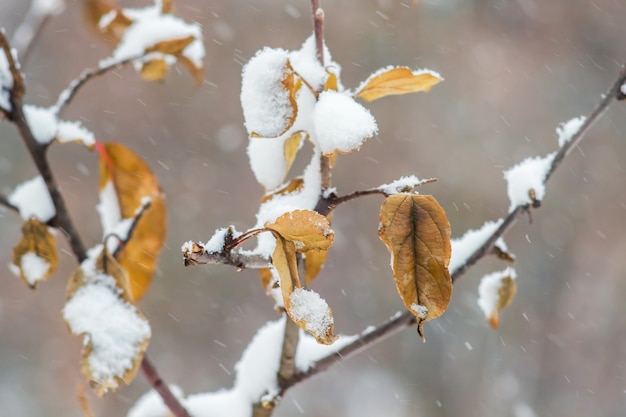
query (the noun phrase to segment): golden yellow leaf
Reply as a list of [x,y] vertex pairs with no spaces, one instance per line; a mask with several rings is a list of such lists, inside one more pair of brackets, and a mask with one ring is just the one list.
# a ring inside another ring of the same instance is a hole
[[448,268],[451,253],[450,234],[450,226],[444,210],[431,195],[397,194],[388,196],[381,207],[380,216],[379,236],[392,255],[392,267],[398,293],[407,308],[416,316],[418,323],[418,331],[424,340],[422,323],[438,317],[446,310],[451,297],[452,283]]
[[[100,32],[101,30],[112,34],[119,37],[126,28],[132,24],[132,20],[125,16],[118,2],[114,0],[86,0],[82,2],[84,14],[90,24],[90,26]],[[114,12],[114,17],[107,22],[107,25],[101,28],[99,24],[102,17],[109,12]]]
[[[66,303],[63,311],[63,315],[70,331],[74,334],[85,336],[81,359],[81,373],[86,377],[98,396],[102,396],[108,392],[117,389],[120,385],[130,383],[136,375],[150,338],[150,328],[146,318],[131,302],[130,295],[124,286],[128,283],[126,273],[120,264],[104,248],[96,260],[88,258],[75,272],[68,283],[66,291]],[[119,326],[120,321],[124,321],[124,326]],[[112,348],[115,355],[110,354]]]
[[278,195],[285,195],[302,189],[304,185],[304,181],[302,177],[297,177],[292,180],[287,184],[283,187],[276,190],[264,196],[261,200],[261,204],[266,202]]
[[268,229],[277,232],[283,238],[288,241],[293,243],[295,248],[299,252],[305,252],[311,250],[327,250],[332,244],[334,237],[334,232],[330,229],[330,225],[327,219],[317,212],[310,210],[297,210],[283,214],[273,223],[264,225]]
[[391,95],[399,95],[408,93],[421,91],[428,92],[431,88],[443,80],[434,73],[429,71],[414,71],[407,67],[395,67],[382,70],[369,77],[366,81],[362,83],[355,95],[362,98],[367,101],[372,101],[379,98]]
[[324,87],[324,91],[332,90],[334,91],[338,91],[338,75],[326,68],[326,71],[328,75]]
[[292,134],[283,144],[283,151],[286,165],[285,168],[285,176],[290,169],[296,157],[297,153],[300,148],[304,138],[308,137],[307,133],[303,131],[299,131]]
[[317,251],[313,250],[306,253],[304,262],[305,268],[305,285],[309,285],[317,276],[320,272],[324,263],[325,263],[328,255],[328,250],[319,250]]
[[171,0],[162,0],[162,12],[163,14],[167,14],[171,13],[173,9],[173,5]]
[[259,272],[259,276],[261,283],[262,287],[265,291],[267,295],[271,295],[272,286],[274,279],[273,275],[270,269],[268,268],[262,268],[258,270]]
[[24,282],[32,288],[36,288],[38,282],[45,280],[54,273],[58,266],[58,254],[56,248],[56,240],[48,226],[36,218],[32,217],[22,225],[22,237],[13,250],[13,264],[19,268],[20,276]]
[[142,77],[146,80],[151,81],[163,81],[168,71],[168,66],[164,59],[153,59],[143,63],[140,73]]
[[133,218],[137,210],[142,204],[142,200],[146,197],[151,198],[151,204],[145,211],[136,226],[129,241],[125,244],[119,254],[118,260],[122,267],[127,271],[130,282],[130,298],[135,302],[141,298],[149,286],[156,267],[157,260],[164,243],[166,232],[166,212],[165,199],[154,175],[148,166],[139,156],[123,145],[118,143],[108,143],[99,147],[101,154],[99,165],[100,169],[100,190],[104,189],[108,182],[112,181],[118,201],[122,218]]
[[154,45],[146,49],[146,53],[158,52],[169,55],[177,56],[181,54],[185,48],[191,44],[195,40],[195,36],[187,36],[187,37],[158,42]]

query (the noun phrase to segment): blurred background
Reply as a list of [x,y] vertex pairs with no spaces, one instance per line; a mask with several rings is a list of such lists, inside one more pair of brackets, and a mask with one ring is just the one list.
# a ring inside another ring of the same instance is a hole
[[[484,260],[457,282],[448,312],[426,326],[426,345],[410,328],[289,391],[274,416],[514,417],[623,416],[626,403],[626,104],[615,104],[549,181],[543,207],[518,223],[505,239],[517,257],[518,293],[512,305],[502,313],[500,330],[490,329],[476,303],[479,278],[506,265],[495,259]],[[556,150],[556,125],[592,110],[626,59],[626,0],[348,0],[321,2],[326,12],[326,43],[342,69],[342,83],[353,89],[374,70],[392,64],[437,70],[446,80],[430,92],[385,98],[367,105],[379,123],[380,133],[357,152],[339,158],[333,177],[339,193],[376,186],[406,175],[439,178],[419,192],[433,194],[447,210],[454,236],[506,215],[509,206],[502,171],[525,158]],[[203,25],[207,52],[204,83],[198,88],[183,67],[174,69],[163,84],[144,81],[129,67],[90,81],[63,114],[67,120],[80,120],[102,141],[122,141],[148,160],[168,197],[169,235],[153,285],[139,306],[151,322],[153,335],[148,352],[165,379],[191,394],[233,386],[233,366],[259,326],[278,317],[259,284],[257,273],[221,266],[184,268],[179,247],[184,240],[207,240],[216,228],[234,224],[240,231],[252,226],[262,191],[249,169],[239,96],[241,66],[262,46],[297,49],[312,31],[308,0],[174,0],[175,14]],[[3,416],[82,416],[75,392],[84,379],[79,375],[80,339],[69,334],[61,317],[66,281],[77,264],[61,238],[61,268],[34,292],[8,271],[12,248],[20,237],[20,218],[0,208],[0,402]],[[313,286],[333,307],[336,331],[350,334],[381,322],[403,308],[392,279],[388,253],[377,237],[379,195],[341,206],[334,215],[335,244],[324,270]],[[27,78],[27,104],[53,105],[59,92],[86,67],[93,67],[113,50],[114,42],[99,33],[85,12],[85,2],[73,0],[61,15],[50,18],[22,66]],[[102,236],[94,209],[97,199],[97,157],[78,145],[53,146],[49,153],[53,168],[84,240],[91,246]],[[37,174],[13,125],[3,121],[0,125],[0,193]],[[122,416],[149,387],[141,375],[130,385],[101,400],[88,394],[96,416]],[[29,1],[0,0],[0,25],[11,35],[25,16]],[[122,1],[123,6],[147,6],[143,1]]]

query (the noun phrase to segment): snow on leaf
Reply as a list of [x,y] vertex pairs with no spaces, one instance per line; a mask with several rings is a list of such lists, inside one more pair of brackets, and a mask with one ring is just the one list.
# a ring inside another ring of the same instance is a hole
[[242,79],[241,101],[246,129],[251,137],[275,138],[286,132],[293,124],[296,118],[298,109],[295,97],[296,90],[295,75],[288,58],[288,52],[282,49],[273,49],[267,47],[257,52],[243,68]]
[[150,326],[145,318],[137,308],[129,302],[128,294],[123,284],[127,281],[124,270],[106,250],[102,249],[98,258],[88,257],[75,272],[68,285],[66,302],[63,312],[63,316],[72,334],[83,335],[84,341],[81,363],[81,372],[86,376],[98,395],[102,396],[109,391],[117,389],[120,384],[132,381],[138,370],[151,334]]
[[423,323],[438,317],[446,310],[451,297],[452,283],[448,268],[451,253],[450,238],[450,226],[444,210],[431,195],[397,194],[387,197],[380,209],[379,236],[391,254],[391,265],[398,293],[408,310],[418,318],[418,331],[423,340]]
[[481,280],[478,290],[479,296],[478,303],[491,327],[496,328],[499,326],[499,312],[508,306],[514,298],[516,291],[516,274],[514,269],[509,267],[502,271],[495,272],[484,276]]
[[580,116],[571,119],[566,122],[562,123],[557,127],[556,132],[558,137],[558,141],[559,147],[563,147],[566,143],[570,141],[574,135],[578,132],[586,120],[586,116]]
[[205,50],[202,41],[202,29],[198,23],[188,23],[178,17],[168,14],[162,14],[160,9],[153,6],[145,9],[135,9],[134,13],[129,9],[123,9],[121,13],[126,17],[121,18],[118,11],[113,11],[102,17],[101,26],[107,27],[121,22],[121,28],[125,25],[128,18],[132,23],[125,29],[118,45],[110,57],[101,60],[99,64],[101,68],[117,64],[129,59],[133,59],[137,70],[142,72],[147,65],[146,76],[154,80],[163,78],[167,69],[179,58],[184,58],[184,64],[190,68],[197,81],[202,72],[202,61],[205,55]]
[[[335,90],[342,91],[343,87],[340,82],[339,78],[341,70],[340,65],[333,61],[330,52],[324,43],[323,47],[324,61],[326,68],[322,67],[317,57],[317,53],[315,39],[314,34],[306,39],[299,50],[289,52],[289,58],[293,68],[296,73],[305,80],[308,85],[315,91],[319,91],[323,88],[326,90]],[[328,88],[324,88],[325,84],[328,82],[330,78],[335,78],[328,83]]]
[[333,334],[333,330],[334,322],[331,311],[326,301],[319,296],[316,292],[302,288],[296,288],[291,294],[289,298],[289,303],[285,303],[289,310],[291,318],[302,328],[314,336],[319,343],[326,344],[331,344],[336,340],[337,336]]
[[19,268],[20,276],[24,282],[32,288],[36,288],[38,282],[45,280],[54,273],[58,266],[58,255],[56,247],[56,240],[50,228],[39,220],[33,217],[27,220],[22,226],[22,238],[18,244],[14,247],[12,260],[13,264]]
[[359,148],[366,140],[378,132],[376,121],[369,111],[347,95],[334,91],[325,91],[320,94],[313,116],[316,135],[314,139],[323,154],[331,154],[336,151],[347,153]]
[[397,95],[421,91],[428,92],[435,85],[443,80],[439,74],[433,71],[424,69],[420,70],[412,70],[407,67],[395,67],[391,66],[379,70],[366,79],[357,89],[354,95],[362,98],[368,102],[383,97],[390,95]]
[[8,197],[9,202],[18,208],[21,217],[25,220],[35,217],[45,223],[54,218],[56,214],[56,210],[45,183],[41,175],[26,181],[16,187]]
[[[136,301],[142,297],[151,282],[159,255],[162,249],[167,227],[165,200],[155,177],[147,164],[135,153],[120,143],[107,143],[96,147],[100,153],[99,167],[100,173],[100,202],[98,208],[101,218],[104,236],[120,232],[119,223],[135,217],[138,209],[144,205],[146,196],[150,198],[150,206],[145,209],[134,230],[131,239],[124,245],[119,254],[119,262],[127,270],[131,284],[131,299]],[[127,236],[117,236],[122,240],[126,240]]]
[[533,157],[529,158],[503,172],[508,185],[507,192],[510,202],[509,213],[519,206],[540,204],[545,195],[545,178],[550,168],[556,153],[552,153],[542,157]]
[[[465,232],[465,233],[462,237],[451,240],[452,251],[452,255],[449,266],[449,271],[453,276],[459,268],[463,266],[475,251],[477,250],[489,239],[502,223],[503,219],[499,219],[496,221],[487,221],[478,229],[471,229]],[[506,246],[503,240],[499,239],[500,245],[506,252]]]
[[94,135],[78,121],[66,121],[58,119],[56,112],[54,107],[48,108],[36,107],[38,106],[24,105],[24,112],[26,120],[36,141],[41,144],[47,144],[56,139],[60,143],[76,142],[80,143],[89,148],[93,147],[95,143]]

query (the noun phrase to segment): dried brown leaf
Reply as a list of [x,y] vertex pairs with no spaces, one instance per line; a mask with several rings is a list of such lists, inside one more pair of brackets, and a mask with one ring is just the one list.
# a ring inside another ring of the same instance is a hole
[[427,92],[442,79],[429,71],[414,71],[407,67],[394,67],[374,74],[363,83],[355,95],[362,98],[367,101],[372,101],[379,98],[391,95],[399,95],[414,92],[422,91]]
[[320,272],[323,266],[327,259],[328,251],[324,250],[320,250],[318,251],[310,251],[305,254],[304,264],[305,268],[305,285],[309,285],[317,276]]
[[13,250],[13,264],[19,268],[21,278],[30,287],[35,289],[39,281],[44,281],[54,273],[58,266],[58,255],[56,247],[56,240],[48,226],[36,218],[32,217],[22,225],[22,237]]
[[495,308],[487,319],[488,322],[492,328],[497,329],[499,326],[499,312],[508,307],[513,300],[515,296],[517,291],[516,280],[512,277],[508,276],[501,279],[501,285],[498,291],[498,297],[497,302]]
[[422,323],[438,317],[446,310],[451,297],[452,283],[448,268],[451,253],[450,234],[450,226],[444,210],[431,195],[397,194],[388,197],[381,206],[380,217],[379,236],[392,255],[392,268],[398,292],[405,305],[418,319],[418,330],[423,339]]
[[118,143],[108,143],[99,149],[101,153],[100,162],[100,191],[104,188],[108,181],[112,181],[116,192],[122,218],[133,218],[137,210],[142,204],[142,199],[146,197],[151,198],[151,204],[144,212],[133,231],[131,239],[125,244],[119,255],[119,263],[127,271],[130,282],[130,298],[135,302],[141,298],[147,289],[152,279],[158,258],[164,243],[166,232],[166,212],[165,199],[154,175],[148,166],[139,156],[123,145]]
[[317,212],[310,210],[297,210],[283,214],[274,223],[264,225],[268,229],[276,232],[283,238],[288,241],[293,243],[295,248],[299,252],[305,252],[311,250],[327,250],[332,244],[334,238],[334,234],[327,219]]
[[261,200],[261,204],[266,202],[279,195],[284,195],[301,190],[304,185],[304,181],[302,177],[297,177],[292,180],[287,184],[285,186],[278,189],[264,196]]

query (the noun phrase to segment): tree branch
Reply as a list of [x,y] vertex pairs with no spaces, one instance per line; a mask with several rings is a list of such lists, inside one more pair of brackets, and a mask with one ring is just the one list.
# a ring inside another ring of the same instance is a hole
[[185,409],[173,394],[169,387],[160,376],[147,355],[144,355],[141,365],[141,370],[150,386],[159,394],[167,408],[172,412],[175,417],[191,417],[187,410]]
[[[10,46],[3,32],[0,32],[0,48],[5,52],[11,74],[13,78],[13,85],[10,92],[11,109],[8,115],[10,120],[15,123],[26,146],[38,170],[43,178],[57,213],[54,218],[50,220],[49,225],[63,230],[69,239],[71,248],[79,263],[87,258],[86,250],[78,232],[73,223],[64,200],[46,157],[47,145],[41,144],[36,140],[26,120],[23,110],[23,99],[25,87],[18,65],[13,58]],[[169,409],[177,417],[191,417],[187,412],[160,377],[148,357],[144,356],[141,365],[142,372],[152,387],[158,392]],[[70,98],[85,81],[71,90]]]
[[53,107],[54,112],[58,115],[71,101],[79,90],[83,86],[91,79],[104,74],[111,70],[121,67],[133,61],[134,60],[142,58],[146,54],[141,54],[141,55],[130,58],[104,66],[92,69],[87,69],[82,72],[79,77],[71,81],[69,85],[60,93],[56,103]]
[[[397,333],[405,328],[414,326],[416,322],[415,318],[410,312],[406,311],[369,331],[363,332],[359,338],[333,353],[315,362],[307,371],[295,373],[292,378],[284,383],[281,387],[281,396],[288,389],[300,382],[328,369],[332,365],[365,349]],[[564,144],[558,151],[546,176],[545,181],[549,179],[554,171],[559,167],[563,159],[576,144],[580,142],[592,126],[615,100],[623,99],[623,93],[620,88],[626,81],[626,66],[623,66],[620,71],[616,80],[608,91],[587,118],[586,121],[568,143]],[[515,208],[485,242],[482,246],[477,249],[462,266],[452,273],[453,282],[462,276],[471,266],[490,253],[496,241],[508,231],[522,214],[530,210],[531,205],[522,205]]]
[[189,242],[183,246],[184,266],[209,265],[221,264],[234,266],[239,269],[259,269],[272,267],[269,260],[259,255],[246,255],[236,251],[230,250],[225,250],[218,252],[208,252],[201,243]]

